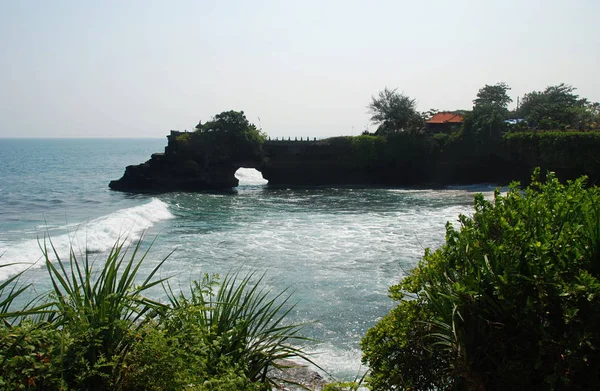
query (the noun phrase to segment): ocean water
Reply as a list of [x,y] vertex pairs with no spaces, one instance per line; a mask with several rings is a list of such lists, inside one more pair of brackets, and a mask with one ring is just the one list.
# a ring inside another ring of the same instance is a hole
[[[361,372],[359,340],[394,304],[387,296],[387,287],[398,282],[417,263],[425,248],[435,248],[443,243],[445,222],[456,222],[459,214],[471,214],[474,193],[482,192],[491,197],[494,185],[482,185],[436,189],[308,188],[269,188],[258,171],[242,168],[236,173],[241,185],[231,192],[211,193],[173,193],[158,195],[135,195],[111,191],[107,187],[109,181],[120,177],[127,165],[140,163],[164,149],[167,140],[45,139],[0,139],[0,263],[13,265],[0,269],[0,280],[28,267],[27,276],[37,293],[49,290],[47,274],[42,262],[40,246],[50,238],[60,254],[66,257],[71,246],[79,253],[87,251],[97,256],[96,262],[102,262],[102,256],[120,237],[133,241],[144,235],[148,242],[155,239],[143,272],[147,272],[165,256],[174,251],[161,270],[161,277],[170,277],[174,289],[186,289],[194,279],[200,279],[204,273],[224,273],[240,270],[265,274],[264,285],[275,292],[289,288],[295,305],[289,321],[307,322],[303,335],[319,340],[306,346],[318,364],[339,379],[351,379]],[[150,293],[163,300],[163,293],[158,289]]]

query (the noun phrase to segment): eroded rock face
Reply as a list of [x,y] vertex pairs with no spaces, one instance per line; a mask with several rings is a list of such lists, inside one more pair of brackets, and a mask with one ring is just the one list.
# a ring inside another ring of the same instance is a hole
[[[236,160],[228,157],[231,153],[219,154],[219,146],[202,145],[201,147],[192,143],[177,142],[177,137],[184,133],[172,131],[168,139],[168,144],[164,153],[156,153],[152,155],[150,160],[138,165],[127,166],[122,178],[110,182],[109,187],[114,190],[132,192],[146,192],[155,193],[175,191],[195,191],[229,189],[238,186],[238,181],[235,177],[235,172],[240,166]],[[254,167],[260,163],[253,162]]]
[[122,178],[110,182],[109,187],[114,190],[132,192],[142,192],[157,193],[175,191],[195,191],[228,189],[238,186],[238,181],[234,174],[238,167],[227,165],[220,165],[204,169],[197,167],[194,160],[187,160],[183,162],[175,160],[160,162],[153,159],[139,165],[128,166]]
[[[133,192],[156,192],[221,190],[230,189],[239,185],[234,173],[241,167],[255,168],[260,171],[270,186],[335,186],[339,185],[362,186],[442,186],[450,184],[490,183],[503,184],[515,179],[526,183],[537,160],[532,163],[511,155],[511,150],[498,146],[489,150],[471,148],[460,143],[439,149],[421,140],[413,141],[409,138],[393,139],[374,139],[372,144],[348,137],[341,137],[318,140],[246,142],[243,137],[234,138],[227,133],[218,134],[212,133],[202,135],[172,131],[168,137],[168,143],[164,153],[155,153],[146,163],[127,167],[122,178],[110,182],[109,187],[115,190]],[[545,169],[555,170],[561,179],[572,179],[582,174],[595,174],[590,177],[595,180],[599,171],[597,162],[584,170],[577,164],[570,168],[548,164],[540,164]]]
[[238,183],[235,173],[239,167],[255,168],[262,172],[263,176],[272,185],[310,185],[363,184],[378,183],[377,176],[357,166],[343,149],[329,141],[315,141],[265,142],[258,153],[241,152],[227,145],[202,143],[190,136],[184,143],[180,136],[192,134],[172,131],[168,138],[168,144],[164,153],[154,153],[147,162],[127,167],[122,178],[110,182],[109,187],[114,190],[133,192],[155,192],[221,190],[236,187]]

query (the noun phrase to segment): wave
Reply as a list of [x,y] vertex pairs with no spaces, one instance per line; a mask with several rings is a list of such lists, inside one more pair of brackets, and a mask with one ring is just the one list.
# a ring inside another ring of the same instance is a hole
[[325,343],[312,350],[309,349],[308,353],[312,360],[322,368],[326,369],[327,373],[323,373],[320,369],[309,365],[309,368],[321,373],[327,378],[332,375],[332,380],[357,381],[363,376],[367,369],[361,362],[362,353],[359,347],[347,349],[329,343]]
[[[67,232],[50,238],[61,259],[68,259],[70,248],[77,254],[108,252],[118,239],[126,239],[128,243],[139,239],[144,231],[161,221],[174,218],[168,209],[167,204],[154,197],[149,203],[120,210],[90,221],[66,227]],[[9,245],[5,243],[0,243],[0,264],[9,265],[0,269],[0,281],[23,270],[30,268],[40,268],[44,264],[40,245],[49,244],[48,240],[44,240],[45,235],[40,239],[26,240],[13,245]]]
[[461,190],[469,192],[473,192],[477,193],[482,192],[493,192],[497,188],[501,188],[502,192],[506,190],[502,190],[506,188],[492,183],[478,183],[480,184],[458,185],[450,185],[445,188],[452,190]]

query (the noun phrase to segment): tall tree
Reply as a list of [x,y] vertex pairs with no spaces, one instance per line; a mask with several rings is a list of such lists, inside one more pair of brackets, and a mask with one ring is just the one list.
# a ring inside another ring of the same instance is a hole
[[508,94],[508,92],[511,88],[504,82],[501,82],[494,85],[486,85],[478,91],[477,98],[473,102],[475,107],[480,106],[492,106],[507,109],[508,105],[512,100]]
[[368,107],[370,113],[372,114],[371,119],[374,123],[379,124],[376,134],[387,134],[400,132],[417,128],[420,126],[421,119],[416,110],[416,100],[409,97],[399,92],[395,89],[391,90],[386,87],[383,91],[380,91],[376,97],[372,95],[372,100]]
[[534,91],[525,95],[519,110],[519,115],[523,117],[537,128],[546,130],[551,129],[557,129],[576,128],[581,129],[585,127],[590,109],[589,102],[585,99],[580,98],[573,92],[577,89],[570,85],[562,83],[558,85],[548,87],[543,91]]
[[509,115],[508,104],[513,101],[508,94],[510,88],[505,82],[501,82],[494,85],[486,85],[478,91],[476,99],[473,101],[474,105],[472,113],[466,117],[464,127],[465,132],[474,136],[480,139],[497,140],[506,129],[505,121]]

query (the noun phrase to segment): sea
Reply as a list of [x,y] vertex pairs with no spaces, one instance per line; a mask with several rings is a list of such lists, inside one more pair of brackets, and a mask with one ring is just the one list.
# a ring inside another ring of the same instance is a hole
[[[241,184],[228,192],[132,194],[108,190],[108,181],[120,178],[126,166],[147,161],[152,153],[164,151],[167,139],[0,139],[0,264],[11,264],[0,269],[0,281],[26,268],[25,280],[31,283],[31,295],[50,290],[48,274],[43,261],[41,248],[51,242],[61,257],[67,259],[71,248],[77,255],[87,252],[95,264],[103,262],[103,257],[119,239],[134,243],[142,238],[146,247],[152,246],[140,274],[146,274],[165,257],[170,256],[160,270],[159,277],[169,278],[175,290],[186,290],[194,280],[200,280],[204,274],[251,273],[263,277],[262,286],[275,294],[287,289],[295,305],[286,321],[304,323],[303,335],[313,340],[304,347],[327,373],[340,380],[353,380],[367,370],[361,363],[360,340],[368,330],[396,304],[388,296],[388,287],[397,283],[415,266],[427,248],[436,248],[444,243],[446,222],[457,225],[459,214],[472,215],[474,194],[481,192],[491,198],[495,187],[492,183],[436,188],[270,187],[259,171],[242,167],[235,173]],[[148,294],[165,301],[163,288],[158,287]]]

